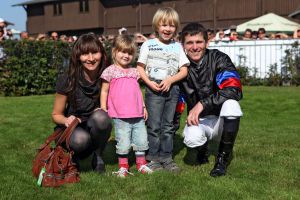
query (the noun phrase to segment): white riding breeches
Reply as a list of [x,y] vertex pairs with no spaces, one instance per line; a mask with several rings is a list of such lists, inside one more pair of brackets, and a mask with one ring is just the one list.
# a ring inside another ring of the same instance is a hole
[[223,129],[224,117],[231,119],[240,118],[243,114],[240,107],[239,103],[236,101],[231,99],[226,101],[225,101],[222,106],[220,113],[220,116],[210,115],[204,117],[199,119],[199,125],[197,126],[190,126],[186,125],[183,131],[184,141],[184,142],[187,147],[194,148],[200,146],[202,146],[205,142],[209,140],[213,140],[220,141]]

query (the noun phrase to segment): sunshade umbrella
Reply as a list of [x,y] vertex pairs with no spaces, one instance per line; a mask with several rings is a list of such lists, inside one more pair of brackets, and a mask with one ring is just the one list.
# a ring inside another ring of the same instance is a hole
[[238,33],[242,33],[248,28],[252,30],[252,31],[256,31],[260,28],[264,28],[268,32],[280,32],[291,33],[295,31],[296,29],[300,27],[300,24],[297,23],[289,20],[283,17],[277,15],[273,13],[269,13],[267,14],[249,21],[244,23],[237,26],[237,31]]

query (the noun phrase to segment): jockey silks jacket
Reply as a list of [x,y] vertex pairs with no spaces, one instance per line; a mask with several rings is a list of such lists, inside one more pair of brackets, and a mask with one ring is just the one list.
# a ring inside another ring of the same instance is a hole
[[239,75],[236,70],[236,69],[229,56],[217,50],[206,49],[206,51],[200,63],[196,63],[191,60],[190,59],[191,63],[188,70],[188,75],[180,84],[183,93],[184,93],[187,104],[188,111],[190,110],[200,101],[204,108],[204,109],[200,115],[202,117],[209,115],[219,115],[220,111],[222,105],[226,100],[231,99],[239,101],[242,97],[242,88]]

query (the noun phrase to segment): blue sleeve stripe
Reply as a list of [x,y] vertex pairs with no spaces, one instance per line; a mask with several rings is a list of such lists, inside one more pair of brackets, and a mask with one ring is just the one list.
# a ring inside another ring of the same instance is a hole
[[240,78],[239,74],[235,71],[224,71],[219,73],[218,73],[216,77],[216,81],[218,86],[220,86],[222,83],[223,82],[228,79],[231,78],[233,78],[240,79]]

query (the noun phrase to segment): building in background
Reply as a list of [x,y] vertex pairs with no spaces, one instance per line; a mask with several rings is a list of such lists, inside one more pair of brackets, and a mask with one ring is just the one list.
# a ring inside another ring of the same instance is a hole
[[300,7],[298,7],[295,11],[290,14],[289,17],[300,20]]
[[94,32],[98,34],[117,34],[119,28],[126,27],[129,33],[140,32],[146,34],[153,32],[151,25],[153,16],[157,8],[167,6],[172,7],[179,13],[182,26],[191,22],[200,22],[206,27],[215,30],[218,28],[227,28],[231,25],[237,25],[267,13],[272,12],[284,17],[286,17],[294,11],[300,4],[300,0],[205,0],[113,0],[31,0],[13,6],[23,6],[27,13],[27,31],[32,35],[36,35],[39,33],[50,33],[54,31],[60,34],[73,35],[77,35],[88,32]]

